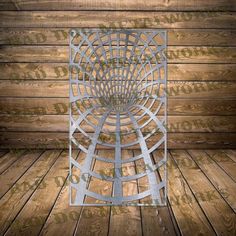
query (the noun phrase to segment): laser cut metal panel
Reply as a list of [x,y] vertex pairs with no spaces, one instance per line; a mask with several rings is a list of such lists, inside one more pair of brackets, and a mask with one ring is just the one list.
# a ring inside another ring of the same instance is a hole
[[[165,205],[167,193],[167,172],[166,168],[167,156],[167,133],[166,129],[167,117],[166,105],[167,101],[165,90],[167,85],[167,60],[165,55],[167,40],[166,31],[141,29],[130,30],[118,29],[75,29],[70,31],[70,60],[69,64],[70,72],[70,132],[69,136],[70,142],[69,160],[70,166],[70,205]],[[76,159],[76,150],[80,150],[79,159]],[[110,149],[106,152],[98,150],[101,149]]]

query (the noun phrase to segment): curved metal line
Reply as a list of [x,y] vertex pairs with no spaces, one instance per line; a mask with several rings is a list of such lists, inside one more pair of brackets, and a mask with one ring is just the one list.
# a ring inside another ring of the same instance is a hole
[[[140,142],[140,146],[143,154],[143,159],[145,163],[145,165],[152,169],[153,169],[153,166],[150,155],[149,154],[148,149],[142,134],[135,119],[130,112],[128,112],[131,119],[133,123],[137,133],[139,137]],[[154,172],[151,172],[149,169],[145,172],[147,172],[147,175],[151,192],[153,202],[157,200],[158,201],[160,201],[161,200],[159,190],[158,192],[155,188],[156,185],[157,187],[157,182],[156,177]]]

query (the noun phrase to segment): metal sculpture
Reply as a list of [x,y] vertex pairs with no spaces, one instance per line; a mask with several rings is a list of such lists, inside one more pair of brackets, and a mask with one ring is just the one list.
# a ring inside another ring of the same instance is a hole
[[[133,29],[75,29],[70,31],[70,132],[69,136],[70,142],[69,160],[70,164],[70,205],[79,205],[165,205],[167,193],[166,183],[167,173],[166,167],[167,155],[167,138],[166,125],[167,114],[166,109],[167,101],[165,92],[167,84],[167,62],[165,54],[167,40],[166,31],[161,30]],[[128,194],[123,190],[128,183],[140,186],[135,194]],[[100,148],[110,149],[109,156],[105,156],[96,150]],[[106,183],[105,190],[98,184],[100,188],[95,191],[93,183]],[[76,160],[75,149],[80,149],[80,159]],[[102,164],[102,169],[97,170],[94,166],[94,162]],[[128,166],[132,167],[132,171],[122,171]],[[138,151],[126,151],[126,149]]]

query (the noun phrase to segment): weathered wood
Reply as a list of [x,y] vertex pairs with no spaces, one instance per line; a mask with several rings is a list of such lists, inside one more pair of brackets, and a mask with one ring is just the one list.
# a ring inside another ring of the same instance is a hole
[[20,158],[24,152],[24,150],[12,150],[6,154],[2,157],[1,156],[0,163],[0,174],[1,174],[9,168],[14,162],[18,160],[18,158]]
[[8,151],[6,150],[0,150],[0,157],[1,159],[4,155],[8,153]]
[[[211,81],[207,82],[193,81],[169,81],[168,86],[166,91],[169,98],[194,98],[213,99],[217,98],[228,99],[235,99],[236,93],[235,95],[236,83],[234,82],[219,82]],[[61,97],[65,98],[69,97],[69,83],[65,81],[42,81],[6,80],[0,80],[0,97],[52,97],[56,98]]]
[[[6,235],[18,234],[31,235],[38,235],[45,221],[46,220],[51,209],[57,199],[58,194],[61,188],[56,185],[55,181],[55,177],[59,176],[64,179],[68,174],[67,168],[68,166],[68,151],[62,152],[57,160],[42,181],[45,185],[42,188],[38,187],[20,212],[14,220],[9,228],[6,233]],[[31,220],[35,217],[37,218],[36,223]],[[29,227],[26,226],[28,222]]]
[[[201,172],[196,164],[186,152],[180,150],[178,151],[171,151],[171,155],[176,162],[182,174],[188,182],[189,186],[193,192],[199,204],[202,208],[214,229],[217,234],[228,235],[235,235],[236,233],[235,222],[236,224],[236,216],[232,209],[228,205],[224,200],[219,193],[209,181],[203,173]],[[191,203],[193,199],[188,196],[187,200]]]
[[[80,215],[81,209],[81,207],[74,207],[69,205],[69,182],[70,182],[69,178],[62,177],[57,174],[54,177],[56,182],[54,183],[59,187],[63,186],[62,187],[62,189],[50,213],[40,233],[41,236],[44,235],[49,235],[47,236],[54,235],[62,236],[69,235],[73,235],[78,220]],[[80,152],[76,159],[77,159],[81,165],[81,161],[85,158],[82,152]],[[65,180],[65,183],[62,182]],[[63,227],[63,230],[60,229]]]
[[213,12],[209,11],[205,12],[138,12],[133,11],[128,13],[125,11],[114,12],[116,11],[38,11],[1,11],[0,27],[93,27],[128,28],[225,28],[230,29],[235,28],[236,23],[235,22],[236,16],[231,12]]
[[15,161],[13,162],[11,166],[0,175],[1,188],[0,189],[0,198],[8,191],[21,176],[25,173],[38,158],[42,152],[42,151],[37,150],[35,151],[29,151],[25,153],[21,156]]
[[[169,213],[168,207],[157,207],[147,207],[143,206],[145,207],[141,207],[142,223],[143,235],[146,236],[152,236],[165,234],[168,235],[176,235],[175,229],[171,219],[171,215]],[[149,186],[147,178],[142,178],[138,179],[138,188],[139,192],[142,192],[149,188]],[[137,173],[141,173],[145,171],[145,167],[143,167],[141,162],[136,161],[135,168],[136,166],[136,171]],[[145,203],[145,201],[151,202],[149,197],[148,199],[144,199],[140,200],[140,203]],[[134,150],[134,154],[136,157],[139,153],[141,153],[136,150]]]
[[[145,217],[143,215],[141,216],[140,208],[136,206],[122,206],[120,207],[112,207],[111,211],[109,229],[109,234],[110,236],[129,235],[134,235],[141,236],[142,234],[142,228],[141,217]],[[124,182],[122,183],[123,195],[126,196],[134,195],[138,193],[137,181],[133,179],[133,181]],[[134,175],[136,174],[134,163],[135,162],[130,162],[122,166],[122,170],[123,174]],[[122,150],[122,158],[123,160],[133,156],[133,152],[130,150]]]
[[236,212],[236,183],[218,166],[204,151],[200,150],[190,150],[189,152],[193,159],[204,173],[210,180],[217,190],[218,190],[221,195],[228,203],[230,205],[234,212]]
[[[55,132],[24,132],[0,132],[0,149],[19,148],[31,149],[34,148],[39,149],[47,148],[51,149],[56,148],[64,148],[68,149],[68,132],[63,133]],[[209,149],[221,148],[236,148],[236,133],[196,133],[168,133],[168,148],[173,149],[173,148],[180,149],[186,148],[201,149],[205,148]],[[147,144],[154,145],[154,141],[153,139]],[[97,149],[102,149],[99,145]],[[157,135],[158,139],[161,137]]]
[[[181,234],[186,235],[200,235],[198,234],[207,235],[215,235],[215,234],[212,228],[203,212],[198,203],[194,197],[187,183],[183,177],[182,177],[181,173],[174,162],[171,156],[169,154],[168,163],[168,174],[169,178],[168,197],[170,200],[171,207],[173,211],[176,218],[177,223],[181,232]],[[190,197],[193,201],[187,201]]]
[[236,183],[236,164],[225,152],[217,150],[206,150],[206,153],[222,168]]
[[[109,206],[106,206],[102,207],[88,207],[90,208],[83,207],[82,210],[81,215],[78,221],[76,229],[74,233],[74,235],[83,235],[87,236],[92,235],[98,235],[98,234],[102,236],[108,235],[109,225],[110,208]],[[107,181],[103,181],[96,178],[95,178],[89,182],[89,190],[99,193],[103,195],[107,195],[110,196],[112,191],[112,186]],[[102,162],[96,161],[94,161],[93,171],[99,173],[99,171],[104,170],[104,166],[103,166]],[[97,153],[102,156],[106,156],[109,158],[110,155],[112,155],[112,152],[107,152],[103,150],[101,150]],[[85,203],[95,203],[95,199],[89,198],[90,197],[85,197]],[[111,168],[111,163],[106,167]],[[101,204],[101,201],[96,202]]]
[[[11,224],[14,219],[33,193],[36,188],[40,185],[42,179],[47,173],[55,161],[58,157],[61,151],[45,151],[32,167],[16,182],[10,191],[7,192],[3,197],[0,202],[1,211],[0,212],[0,233],[3,234]],[[23,226],[17,225],[18,228]],[[27,225],[27,222],[24,223]]]
[[[0,68],[1,80],[15,80],[19,79],[26,80],[67,80],[68,82],[69,76],[69,70],[68,63],[0,63]],[[231,81],[236,80],[236,68],[234,64],[172,64],[168,64],[168,80],[175,80],[202,81],[207,80],[214,81],[225,81],[229,80]]]
[[[70,28],[0,28],[0,45],[68,45],[69,33]],[[214,29],[169,29],[168,32],[168,45],[187,46],[199,45],[200,46],[204,45],[205,46],[209,45],[210,46],[214,45],[217,46],[236,46],[235,38],[236,36],[236,30]]]
[[[67,98],[30,98],[7,98],[3,97],[0,101],[0,106],[1,114],[12,115],[60,115],[69,114],[69,99]],[[236,115],[236,105],[235,100],[212,100],[206,99],[202,100],[198,99],[173,99],[169,98],[168,101],[168,105],[167,109],[168,115],[223,115]],[[161,114],[163,114],[163,110],[160,110]]]
[[236,150],[224,150],[224,153],[229,157],[235,162],[236,162]]
[[[80,207],[70,207],[68,204],[68,182],[66,178],[68,175],[65,168],[67,156],[67,151],[64,151],[65,156],[57,158],[61,152],[60,149],[57,153],[48,151],[42,155],[18,182],[11,190],[11,195],[8,193],[0,200],[1,212],[0,211],[1,235],[7,230],[6,235],[18,235],[24,233],[24,235],[38,235],[39,230],[41,235],[72,235],[83,232],[83,235],[98,235],[107,235],[109,227],[107,217],[108,211],[104,208],[91,207],[85,209],[82,217],[80,214]],[[222,235],[235,235],[235,219],[236,215],[225,201],[216,189],[212,185],[213,181],[210,177],[215,170],[204,171],[199,171],[199,166],[202,162],[205,166],[209,158],[192,159],[185,151],[172,150],[168,160],[169,182],[169,199],[174,216],[177,221],[178,227],[182,235],[199,235],[199,233],[205,235],[215,235],[215,233]],[[151,236],[156,234],[178,235],[178,232],[172,231],[172,223],[169,214],[165,217],[164,208],[160,209],[157,214],[149,207],[145,208],[147,214],[141,213],[143,223],[142,234]],[[116,214],[112,216],[120,227],[114,225],[117,230],[110,228],[110,234],[114,236],[116,232],[122,232],[124,236],[129,235],[138,235],[141,226],[133,227],[136,223],[140,222],[139,216],[134,217],[131,207],[127,212],[127,208],[117,207],[112,209]],[[77,221],[80,216],[84,224],[79,224],[81,231],[74,232]],[[99,184],[93,190],[103,189]],[[219,180],[223,177],[220,170],[219,175]],[[47,219],[47,223],[43,226],[45,219]],[[229,150],[233,154],[236,150]],[[104,191],[111,191],[105,187]],[[131,172],[132,166],[127,169]],[[104,150],[104,155],[109,154]],[[17,167],[21,170],[21,164]],[[100,168],[104,169],[103,164]],[[205,152],[201,150],[200,154]]]
[[[165,53],[167,57],[168,63],[230,63],[236,63],[236,47],[219,47],[197,46],[169,46],[167,52]],[[51,62],[69,62],[69,46],[25,46],[5,45],[1,45],[0,58],[0,62]],[[146,58],[143,57],[144,61],[147,57],[149,52],[146,53]]]
[[[29,139],[24,131],[22,137],[18,136],[20,130],[28,130],[29,136],[33,135],[33,129],[38,134],[43,135],[46,141],[45,146],[65,145],[66,119],[62,120],[54,115],[68,115],[68,31],[72,28],[86,27],[108,28],[168,28],[168,92],[168,116],[183,116],[182,121],[179,117],[174,123],[170,123],[172,132],[179,132],[177,140],[169,139],[170,144],[179,148],[183,145],[194,148],[199,147],[206,147],[213,148],[216,144],[222,147],[235,147],[233,142],[235,134],[230,134],[235,128],[233,117],[236,113],[235,104],[235,89],[236,69],[235,65],[236,61],[236,29],[235,17],[236,4],[231,1],[216,0],[205,1],[201,0],[184,2],[173,0],[167,2],[151,0],[147,2],[139,0],[122,1],[118,2],[110,0],[94,1],[69,0],[71,1],[45,0],[35,2],[31,0],[21,1],[6,1],[0,3],[0,62],[0,95],[1,99],[0,106],[2,117],[0,138],[3,142],[3,148],[12,147],[12,143],[25,146],[29,143],[36,148],[38,138],[34,136],[33,140]],[[225,132],[215,136],[204,132]],[[64,133],[52,137],[56,129]],[[53,115],[48,121],[44,115]],[[188,116],[192,116],[191,120],[183,121]],[[40,145],[45,143],[40,135]],[[222,116],[222,118],[215,120],[215,116]],[[205,117],[199,117],[193,118],[194,114]],[[184,140],[185,133],[190,139]],[[31,115],[39,115],[38,120]],[[13,138],[14,133],[19,138]],[[11,131],[3,134],[3,131]]]
[[[67,132],[69,129],[69,115],[22,115],[16,116],[0,115],[0,131],[34,131],[63,132]],[[168,132],[236,132],[236,120],[235,116],[199,116],[201,117],[193,116],[169,116],[168,121],[167,128]],[[94,132],[94,129],[88,125],[84,125],[83,128],[85,132]],[[145,132],[149,132],[156,127],[152,125],[146,127]],[[110,126],[105,125],[104,127],[107,131],[114,132]],[[129,125],[125,128],[132,130],[133,127]],[[121,127],[121,131],[125,132],[126,129]]]
[[191,0],[187,2],[180,2],[177,0],[172,0],[167,2],[158,0],[159,1],[153,0],[146,1],[138,0],[131,0],[119,1],[119,2],[111,0],[94,1],[72,0],[67,1],[55,0],[41,0],[38,2],[31,0],[24,1],[10,0],[0,2],[0,9],[3,10],[143,10],[141,11],[148,10],[154,11],[159,10],[207,10],[211,11],[220,10],[236,10],[235,3],[230,1],[216,0],[205,1],[203,0]]

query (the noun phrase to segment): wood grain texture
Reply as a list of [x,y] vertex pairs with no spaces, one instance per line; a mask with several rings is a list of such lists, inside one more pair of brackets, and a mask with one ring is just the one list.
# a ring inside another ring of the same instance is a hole
[[[0,45],[65,45],[69,45],[69,32],[70,28],[0,28]],[[168,35],[168,46],[197,46],[213,46],[211,45],[220,46],[236,46],[235,38],[236,36],[236,30],[232,29],[229,30],[225,29],[171,29],[167,31]]]
[[[123,206],[119,207],[113,207],[111,208],[111,212],[109,226],[109,236],[113,236],[114,235],[116,236],[128,234],[129,235],[134,235],[141,236],[142,234],[142,217],[141,212],[139,207],[135,206]],[[129,181],[122,184],[122,188],[123,194],[124,196],[128,196],[138,194],[138,191],[137,180],[131,180],[133,181]],[[124,170],[128,173],[124,173],[130,176],[133,175],[137,174],[136,171],[134,162],[130,162],[125,165],[122,165],[123,170]],[[133,151],[131,150],[123,150],[121,151],[123,159],[127,159],[129,157],[133,157]]]
[[38,11],[2,11],[1,16],[0,27],[79,27],[93,27],[134,28],[224,28],[231,29],[235,28],[236,23],[235,22],[236,17],[234,13],[230,12],[215,12],[211,11],[203,12],[149,12],[137,12],[133,11],[129,12],[121,11],[118,12],[108,11]]
[[[218,47],[196,46],[169,46],[166,54],[168,63],[224,63],[230,64],[231,63],[236,63],[236,47]],[[30,46],[0,45],[0,62],[41,62],[57,63],[62,62],[66,63],[69,59],[69,46]]]
[[[68,149],[69,146],[68,141],[68,132],[63,133],[55,132],[8,132],[0,132],[0,148],[2,149],[23,148],[28,149],[37,148],[42,149],[47,148],[51,149],[56,148],[63,148]],[[229,148],[236,148],[236,133],[196,133],[168,133],[168,148],[172,149],[174,148],[178,149],[182,149],[186,147],[196,149],[200,149],[204,148],[211,149],[216,149],[216,147]],[[149,145],[154,145],[154,141],[150,141]],[[102,149],[99,145],[97,149]],[[157,135],[158,139],[161,137]],[[81,141],[80,137],[77,138]]]
[[[46,187],[37,188],[27,203],[23,208],[14,220],[14,221],[8,229],[5,235],[19,234],[30,235],[38,235],[48,216],[48,214],[54,203],[57,198],[59,192],[61,188],[55,184],[55,176],[61,176],[61,178],[65,178],[68,174],[67,170],[68,162],[67,164],[68,158],[68,151],[63,151],[60,155],[47,174],[42,180]],[[17,227],[17,225],[22,225],[30,219],[32,219],[36,216],[40,217],[40,221],[32,227]]]
[[[57,174],[54,177],[55,182],[54,183],[58,188],[62,186],[62,188],[58,197],[46,221],[41,230],[39,235],[49,235],[47,236],[54,235],[62,236],[67,235],[73,235],[74,232],[76,227],[77,222],[80,216],[81,210],[82,207],[77,206],[77,207],[70,206],[68,203],[69,203],[69,185],[70,181],[68,177],[70,176],[68,174],[66,178]],[[75,158],[81,165],[81,161],[84,159],[84,155],[82,155],[82,152],[78,152],[78,151],[73,154],[71,155],[75,156]],[[63,231],[62,232],[61,227],[63,227]]]
[[[204,1],[200,0],[179,1],[175,0],[166,1],[156,0],[145,1],[137,0],[129,0],[115,1],[111,0],[91,1],[71,0],[67,1],[51,0],[31,1],[6,0],[0,2],[0,87],[0,114],[2,119],[0,126],[0,137],[3,147],[8,147],[12,144],[37,147],[36,141],[40,141],[38,147],[45,141],[45,146],[51,148],[55,145],[65,145],[65,137],[68,127],[64,125],[67,120],[60,115],[68,115],[68,80],[69,76],[68,65],[68,31],[72,28],[90,28],[94,27],[103,29],[110,28],[143,28],[168,29],[168,91],[168,114],[171,118],[171,135],[169,141],[169,146],[180,148],[181,146],[194,148],[205,147],[235,147],[235,135],[235,126],[234,117],[236,113],[235,101],[236,97],[236,65],[236,13],[236,5],[233,1],[215,0]],[[175,141],[173,137],[179,137]],[[19,135],[22,130],[22,136]]]
[[223,152],[230,158],[235,162],[236,162],[236,151],[234,150],[224,150]]
[[[82,207],[81,214],[78,220],[76,228],[73,235],[86,235],[84,236],[96,235],[107,236],[109,228],[110,206],[105,206],[103,207]],[[112,189],[112,185],[106,181],[99,180],[98,178],[94,178],[89,184],[88,189],[94,192],[104,195],[111,195]],[[92,170],[97,173],[102,170],[104,170],[103,162],[98,161],[94,160],[92,164]],[[107,152],[103,150],[98,150],[98,154],[102,156],[106,155],[109,158],[112,154],[112,152]],[[85,203],[94,203],[96,200],[90,197],[85,197]],[[110,164],[107,168],[111,168]],[[100,203],[103,201],[99,201],[96,203]]]
[[[10,116],[4,115],[0,115],[0,131],[21,131],[25,132],[26,131],[30,132],[35,131],[41,132],[45,131],[52,132],[67,132],[69,129],[69,115],[33,115],[35,116],[28,115]],[[167,130],[169,133],[174,132],[236,132],[236,116],[199,116],[201,117],[193,116],[169,116],[167,123]],[[89,125],[83,125],[84,132],[93,133],[94,129]],[[142,131],[149,132],[156,127],[151,125]],[[109,132],[113,132],[110,126],[106,125],[103,127]],[[126,127],[131,130],[133,127],[129,126]],[[124,127],[121,131],[125,132]]]
[[[141,207],[143,235],[147,236],[162,235],[162,234],[171,235],[180,234],[180,233],[176,226],[173,222],[174,220],[170,214],[169,209],[169,204],[166,206],[158,207]],[[148,179],[146,178],[141,178],[137,180],[138,184],[138,188],[139,192],[142,192],[148,189],[149,184],[148,183]],[[135,165],[137,173],[141,173],[144,169],[141,163],[137,161]],[[148,199],[143,199],[139,201],[142,203],[146,203],[144,202],[150,199],[149,197]],[[134,150],[134,155],[136,156],[140,153],[136,150]],[[160,177],[157,181],[161,181]]]
[[11,166],[0,175],[1,188],[0,191],[0,198],[9,190],[20,177],[24,174],[39,157],[42,153],[42,151],[37,150],[35,151],[29,151],[25,153],[21,156],[15,161],[13,162]]
[[[42,179],[47,173],[55,161],[58,157],[61,151],[57,151],[48,151],[44,152],[30,170],[25,173],[16,183],[13,187],[12,191],[8,191],[1,200],[0,204],[1,208],[0,217],[0,233],[3,234],[8,228],[21,209],[41,182]],[[24,223],[27,225],[27,222]]]
[[[67,63],[33,63],[0,63],[0,68],[1,80],[54,80],[59,81],[64,80],[68,81],[69,77],[69,68]],[[193,81],[232,81],[236,80],[236,66],[233,64],[168,64],[168,80],[177,80],[186,81],[184,80]]]
[[[207,235],[215,235],[214,231],[211,226],[206,217],[202,211],[198,203],[194,197],[186,181],[182,176],[179,170],[171,156],[169,154],[168,159],[168,172],[169,174],[168,197],[170,200],[171,208],[172,208],[182,235],[200,235],[198,234]],[[192,198],[191,202],[186,199]],[[191,231],[190,229],[189,225],[191,225]],[[181,205],[181,208],[178,206]],[[185,201],[181,200],[184,199]]]
[[236,171],[235,173],[236,164],[226,153],[222,151],[206,150],[206,153],[224,170],[236,183]]
[[24,151],[22,150],[16,150],[16,152],[12,151],[11,151],[7,153],[2,157],[1,156],[0,163],[0,174],[1,174],[5,171],[16,161],[23,155]]
[[211,11],[218,10],[229,10],[231,11],[236,10],[236,7],[234,3],[230,1],[218,0],[210,0],[206,1],[202,0],[196,0],[198,1],[191,0],[187,2],[180,2],[177,0],[164,1],[160,0],[151,0],[147,1],[137,0],[125,0],[121,1],[105,0],[100,1],[82,0],[71,0],[67,1],[53,0],[41,0],[38,2],[31,0],[24,1],[10,0],[0,2],[0,9],[3,10],[59,10],[142,10],[142,11],[146,10],[150,11],[163,10],[207,10]]
[[[193,151],[183,150],[171,150],[168,161],[169,183],[169,192],[168,196],[170,204],[168,208],[162,207],[159,209],[152,207],[113,207],[111,212],[108,208],[100,207],[85,207],[81,216],[81,207],[72,207],[68,205],[68,187],[69,181],[66,177],[68,176],[66,165],[67,151],[60,150],[56,151],[47,151],[43,153],[17,182],[10,190],[11,194],[7,193],[4,197],[0,199],[1,213],[0,211],[1,234],[10,235],[53,235],[66,235],[70,236],[80,233],[84,233],[81,235],[120,235],[129,236],[142,235],[146,236],[163,235],[209,235],[235,235],[235,214],[229,204],[227,204],[227,199],[214,185],[210,176],[215,172],[215,166],[208,163],[209,159],[192,157],[187,153]],[[93,190],[100,190],[107,194],[112,189],[102,188],[106,186],[94,183]],[[133,187],[125,190],[131,192],[138,188],[146,187],[144,182],[139,185],[133,183]],[[84,161],[84,155],[77,155],[78,151],[73,152],[74,158],[78,157],[77,160]],[[218,157],[222,156],[222,150],[214,150],[214,156]],[[107,150],[101,150],[102,156],[107,156],[112,153]],[[200,165],[208,165],[208,171],[198,169]],[[125,158],[130,157],[130,151],[124,150]],[[177,230],[172,229],[174,224],[171,220],[176,220],[177,224]],[[132,163],[126,171],[132,171],[134,166]],[[199,150],[197,154],[205,153],[210,150]],[[9,182],[11,186],[15,183],[13,178]],[[17,172],[18,167],[21,172],[21,165],[15,166]],[[29,150],[22,151],[29,156]],[[228,150],[229,153],[235,153],[235,150]],[[219,171],[219,179],[223,177]],[[168,213],[168,209],[172,212],[172,216]],[[110,225],[108,218],[112,219]],[[104,169],[104,164],[100,167]],[[13,154],[10,159],[15,157]],[[226,176],[230,174],[225,172]]]
[[[226,235],[232,235],[236,234],[235,221],[236,223],[236,216],[232,209],[228,205],[224,200],[219,193],[209,181],[205,175],[201,172],[196,164],[186,152],[181,150],[179,151],[171,151],[171,155],[176,162],[181,172],[184,177],[188,182],[189,186],[193,192],[198,202],[202,208],[206,215],[209,221],[211,222],[214,229],[217,234]],[[194,176],[194,178],[191,177]]]
[[[3,97],[0,101],[0,107],[1,115],[64,115],[69,115],[69,98],[43,98],[45,97],[37,98],[19,98]],[[235,100],[204,99],[204,101],[200,98],[192,100],[193,99],[175,99],[170,98],[168,101],[168,106],[167,110],[169,115],[189,115],[187,116],[196,115],[208,116],[211,115],[236,115],[236,105]],[[163,110],[161,110],[159,114],[163,114]]]
[[234,212],[236,213],[236,201],[235,203],[236,195],[236,183],[218,166],[204,151],[200,150],[190,150],[189,153],[192,157],[193,159],[199,167],[210,180],[214,186],[219,192],[221,195],[228,203],[231,207]]
[[[168,98],[192,98],[211,99],[215,98],[228,99],[235,99],[236,82],[219,82],[211,81],[205,82],[195,81],[169,81],[166,93],[167,91]],[[55,98],[59,97],[68,98],[69,94],[69,83],[64,81],[57,81],[59,82],[51,81],[42,81],[14,80],[0,80],[0,97],[50,97]]]
[[1,159],[4,155],[8,153],[8,151],[6,150],[0,150],[0,157]]

